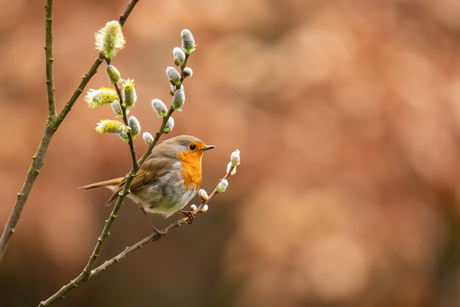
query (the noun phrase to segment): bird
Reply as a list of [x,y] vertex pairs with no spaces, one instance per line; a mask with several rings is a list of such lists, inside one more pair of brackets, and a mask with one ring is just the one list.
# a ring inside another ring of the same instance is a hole
[[[140,208],[149,221],[155,232],[160,235],[159,230],[154,226],[147,214],[148,213],[155,213],[163,215],[166,218],[177,212],[189,217],[189,222],[193,221],[194,215],[194,211],[181,211],[194,196],[195,196],[199,189],[202,181],[202,156],[205,151],[215,148],[215,145],[207,145],[197,138],[189,135],[181,135],[167,140],[156,146],[135,175],[130,186],[130,193],[126,196],[134,201]],[[113,194],[107,202],[107,206],[117,199],[119,192],[123,190],[126,182],[126,177],[117,178],[87,185],[80,187],[85,191],[103,187],[112,190]]]

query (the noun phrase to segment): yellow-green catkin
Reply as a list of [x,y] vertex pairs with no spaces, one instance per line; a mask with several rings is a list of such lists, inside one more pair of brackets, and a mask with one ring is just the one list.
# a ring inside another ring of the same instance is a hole
[[134,86],[134,81],[135,80],[127,78],[129,79],[125,80],[122,86],[123,88],[123,102],[126,108],[127,107],[133,107],[137,100],[137,95]]
[[95,129],[98,133],[102,134],[103,133],[116,134],[120,134],[129,130],[129,128],[125,125],[119,121],[115,120],[101,120],[97,125]]
[[118,102],[118,96],[115,90],[108,88],[101,88],[98,90],[90,89],[87,93],[84,100],[87,102],[88,106],[92,109],[102,106],[102,105],[114,102],[116,99]]
[[118,21],[113,20],[106,23],[104,27],[95,33],[96,45],[96,49],[103,54],[109,59],[116,55],[119,50],[123,49],[125,43],[125,39],[122,32],[122,27]]

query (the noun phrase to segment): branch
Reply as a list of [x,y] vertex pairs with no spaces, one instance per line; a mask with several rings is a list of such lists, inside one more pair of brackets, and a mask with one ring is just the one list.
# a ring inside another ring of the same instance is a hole
[[53,56],[53,27],[53,12],[54,0],[47,0],[47,3],[45,7],[46,15],[46,22],[45,31],[46,41],[45,45],[46,65],[46,79],[48,99],[48,119],[51,120],[56,116],[55,91],[54,85],[53,66],[54,59]]
[[[140,248],[147,243],[159,240],[161,237],[155,232],[132,246],[127,248],[122,252],[111,259],[106,261],[100,266],[95,269],[92,269],[98,257],[99,253],[106,238],[109,234],[109,230],[118,214],[118,210],[120,209],[124,199],[129,192],[129,187],[133,178],[133,174],[131,172],[127,179],[124,189],[119,197],[118,196],[117,202],[108,220],[106,220],[104,229],[92,254],[84,270],[74,279],[45,301],[42,301],[39,305],[39,307],[49,306],[58,300],[63,299],[66,294],[75,288],[81,283],[86,281],[100,272],[105,270],[113,264],[126,257],[127,255]],[[170,229],[189,223],[189,217],[185,217],[177,221],[168,225],[160,231],[161,236],[165,236]],[[196,213],[203,212],[202,209],[218,192],[217,185],[212,194],[207,199],[203,199],[199,207],[193,211]],[[235,167],[234,165],[221,180],[228,178]]]
[[[55,294],[46,301],[41,303],[39,306],[49,306],[48,302],[54,298],[54,301],[64,297],[65,294],[74,288],[83,281],[87,280],[92,277],[105,270],[110,266],[116,263],[134,251],[141,248],[145,244],[159,240],[161,238],[155,232],[150,235],[137,243],[127,248],[116,256],[104,262],[103,264],[89,272],[85,272],[87,278],[83,280],[80,277],[81,275],[64,286]],[[168,225],[160,231],[161,235],[165,236],[169,230],[181,226],[185,224],[189,224],[189,217],[185,217],[177,221]],[[207,199],[203,199],[199,207],[193,211],[196,213],[203,212],[202,209],[215,195],[219,193],[217,185],[213,192]],[[234,165],[221,180],[228,178],[235,167]]]
[[122,28],[123,26],[126,21],[126,20],[129,16],[131,12],[132,11],[139,0],[133,0],[128,3],[127,8],[126,8],[124,13],[120,15],[119,22],[121,24]]
[[[103,60],[103,56],[99,55],[96,59],[87,73],[83,76],[82,80],[58,116],[54,116],[56,111],[54,93],[53,71],[52,42],[53,44],[52,23],[53,0],[47,0],[47,5],[45,6],[46,16],[46,67],[48,98],[48,109],[49,116],[43,137],[34,156],[23,186],[19,193],[15,204],[0,239],[0,262],[4,254],[18,222],[23,209],[33,186],[43,164],[45,155],[54,134],[71,109],[74,104],[84,90],[84,88],[97,71]],[[120,22],[122,26],[139,0],[132,0],[128,5],[125,11],[120,17]]]
[[[116,218],[125,198],[130,192],[130,186],[139,169],[146,160],[153,150],[162,134],[166,133],[165,128],[175,108],[172,104],[163,121],[161,126],[155,137],[145,153],[139,161],[137,161],[135,149],[134,148],[132,135],[128,131],[127,135],[132,157],[132,168],[130,172],[126,177],[123,190],[119,194],[115,205],[108,219],[105,221],[105,225],[87,264],[81,273],[74,279],[45,301],[42,301],[39,306],[48,306],[60,299],[67,293],[74,289],[81,283],[87,280],[99,272],[120,259],[134,250],[151,241],[156,241],[166,234],[171,229],[180,226],[185,223],[191,223],[190,219],[194,217],[197,212],[206,212],[203,209],[206,204],[218,191],[217,187],[210,197],[202,197],[202,203],[199,208],[194,207],[193,213],[189,216],[167,226],[159,233],[155,232],[132,247],[127,249],[116,257],[106,262],[98,268],[94,269],[95,263],[99,255],[103,245]],[[114,82],[120,105],[125,126],[129,126],[126,107],[118,84]],[[124,22],[133,6],[138,2],[133,0],[129,3],[125,13],[120,16],[120,23]],[[175,85],[178,90],[185,79],[184,70],[189,54],[188,53],[181,68],[181,74],[180,85]],[[110,65],[110,59],[105,58],[102,54],[98,57],[102,60],[105,59]],[[229,170],[224,179],[230,175],[234,167]]]

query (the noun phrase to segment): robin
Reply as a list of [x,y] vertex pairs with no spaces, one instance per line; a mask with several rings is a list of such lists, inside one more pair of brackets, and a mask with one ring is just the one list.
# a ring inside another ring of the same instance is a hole
[[[159,230],[155,227],[148,217],[147,213],[157,213],[168,217],[177,211],[189,217],[189,221],[192,221],[194,216],[190,211],[181,211],[196,194],[202,182],[202,158],[203,152],[216,147],[212,145],[206,145],[198,138],[191,136],[184,135],[169,139],[154,148],[137,173],[130,186],[130,192],[127,196],[140,206],[140,208],[149,221],[156,233],[159,234]],[[106,204],[109,204],[116,200],[120,191],[124,189],[126,177],[122,177],[114,179],[91,184],[81,187],[85,190],[89,190],[102,187],[111,189],[114,192]]]

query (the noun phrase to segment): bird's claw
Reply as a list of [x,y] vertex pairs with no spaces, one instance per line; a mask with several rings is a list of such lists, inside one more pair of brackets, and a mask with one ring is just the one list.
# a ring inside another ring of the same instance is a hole
[[161,237],[166,235],[166,232],[161,231],[156,228],[154,228],[153,236],[152,237],[152,241],[157,241],[162,238]]
[[183,214],[187,219],[188,217],[187,223],[191,225],[194,220],[196,216],[196,213],[193,211],[186,211],[180,210],[176,212]]

